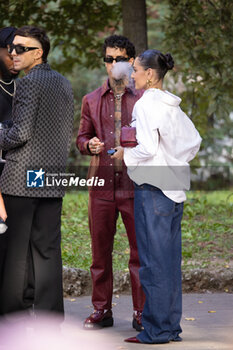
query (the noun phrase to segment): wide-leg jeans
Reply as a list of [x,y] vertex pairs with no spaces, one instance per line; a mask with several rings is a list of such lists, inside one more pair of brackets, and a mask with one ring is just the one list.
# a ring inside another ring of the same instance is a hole
[[183,211],[183,203],[176,203],[164,195],[161,190],[153,186],[146,184],[139,186],[135,184],[135,223],[137,243],[141,268],[139,271],[140,279],[146,298],[142,318],[142,322],[144,329],[137,337],[142,343],[165,343],[171,340],[180,340],[179,335],[182,331],[180,323],[182,312],[182,292],[181,259],[182,254],[181,247],[181,222]]

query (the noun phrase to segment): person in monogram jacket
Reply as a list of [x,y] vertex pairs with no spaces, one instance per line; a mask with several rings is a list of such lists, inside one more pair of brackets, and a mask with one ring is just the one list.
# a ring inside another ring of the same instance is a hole
[[[61,188],[48,188],[42,183],[46,172],[64,172],[70,146],[73,124],[73,96],[70,84],[63,76],[52,70],[47,62],[47,57],[50,47],[49,40],[44,30],[30,26],[24,26],[16,31],[13,44],[8,45],[8,51],[12,55],[15,70],[23,70],[27,74],[18,81],[14,98],[12,115],[13,125],[9,130],[0,130],[0,148],[7,150],[6,163],[0,181],[0,185],[4,199],[8,216],[7,225],[8,244],[3,275],[3,281],[0,296],[0,310],[1,314],[33,308],[36,312],[40,310],[48,310],[64,314],[62,286],[62,266],[60,244],[61,237],[60,226],[62,199],[65,191]],[[27,176],[30,171],[35,171],[36,176],[33,183],[29,186],[27,182]],[[40,181],[40,187],[36,187],[36,179]]]

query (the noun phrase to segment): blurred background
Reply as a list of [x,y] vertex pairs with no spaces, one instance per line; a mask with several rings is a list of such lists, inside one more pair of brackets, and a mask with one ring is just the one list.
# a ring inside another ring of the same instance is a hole
[[182,98],[182,108],[193,121],[203,137],[202,150],[195,164],[213,166],[223,165],[221,168],[212,167],[212,181],[216,181],[216,176],[226,183],[230,182],[229,173],[229,168],[232,164],[233,156],[233,76],[232,72],[233,2],[229,0],[126,0],[57,0],[53,1],[23,0],[0,0],[0,27],[11,25],[17,27],[28,24],[43,27],[47,32],[51,40],[52,45],[49,61],[52,67],[62,73],[71,81],[74,91],[76,109],[75,118],[74,139],[68,164],[77,165],[87,162],[75,148],[75,140],[79,124],[81,100],[84,95],[101,85],[106,77],[105,69],[102,57],[102,44],[105,37],[112,34],[124,34],[136,45],[137,54],[148,48],[156,48],[165,53],[169,52],[173,55],[175,62],[175,69],[171,72],[166,80],[166,88]]

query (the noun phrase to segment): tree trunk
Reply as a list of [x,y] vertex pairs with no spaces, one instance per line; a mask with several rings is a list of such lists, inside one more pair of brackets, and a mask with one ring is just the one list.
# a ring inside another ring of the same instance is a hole
[[132,41],[135,46],[136,50],[136,55],[144,51],[148,48],[147,35],[147,23],[146,4],[146,0],[122,0],[123,27],[123,35],[127,37],[131,41]]

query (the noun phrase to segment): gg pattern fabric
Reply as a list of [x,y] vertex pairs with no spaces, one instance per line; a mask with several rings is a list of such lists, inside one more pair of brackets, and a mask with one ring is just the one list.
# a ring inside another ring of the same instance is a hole
[[42,169],[47,173],[64,173],[71,142],[74,110],[72,89],[69,81],[57,72],[52,70],[48,63],[42,63],[32,68],[26,76],[18,80],[15,97],[13,101],[13,127],[7,130],[0,130],[0,148],[8,151],[6,157],[6,162],[3,173],[0,180],[0,185],[2,193],[15,196],[34,197],[62,197],[64,194],[64,189],[59,187],[27,188],[26,183],[26,176],[27,170],[37,170]]

